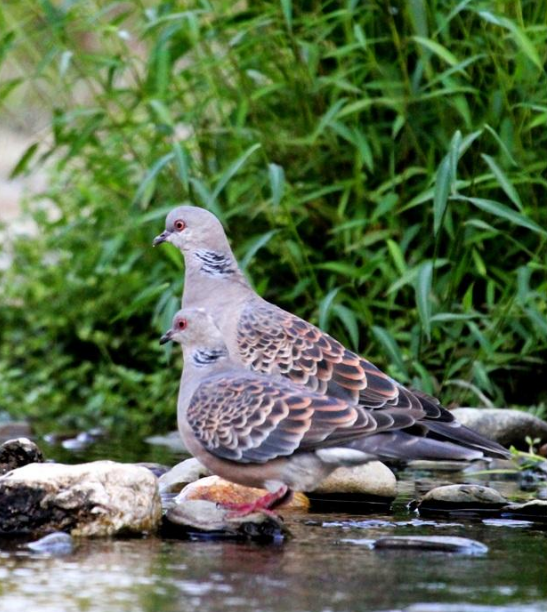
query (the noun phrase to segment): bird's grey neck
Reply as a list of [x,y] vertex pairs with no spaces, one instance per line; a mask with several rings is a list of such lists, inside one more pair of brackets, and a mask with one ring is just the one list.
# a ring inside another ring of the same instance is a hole
[[199,348],[192,351],[190,358],[194,366],[200,368],[210,367],[220,363],[228,358],[228,352],[226,347],[218,347],[216,348]]

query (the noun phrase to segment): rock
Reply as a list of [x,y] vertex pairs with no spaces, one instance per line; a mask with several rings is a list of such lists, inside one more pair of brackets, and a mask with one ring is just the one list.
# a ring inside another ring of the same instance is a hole
[[481,408],[456,408],[451,412],[462,424],[495,441],[509,448],[512,444],[518,448],[528,450],[528,445],[525,437],[537,438],[542,442],[547,442],[547,422],[523,411],[511,409]]
[[211,474],[208,469],[195,458],[191,458],[183,461],[175,466],[160,477],[158,483],[160,493],[178,493],[187,485]]
[[480,542],[466,538],[445,536],[391,536],[378,539],[373,543],[373,548],[378,549],[392,549],[437,551],[457,553],[474,554],[483,554],[488,551],[488,547]]
[[10,421],[6,422],[0,423],[0,440],[6,440],[14,438],[27,437],[32,436],[32,429],[29,423],[25,421]]
[[418,510],[421,515],[436,514],[461,514],[476,513],[499,514],[500,509],[507,504],[507,500],[495,489],[478,485],[461,484],[463,485],[448,485],[434,488],[430,491],[417,503],[412,503],[411,508]]
[[50,463],[40,464],[35,463],[12,471],[0,478],[0,534],[27,533],[47,534],[56,531],[66,531],[75,536],[103,536],[137,534],[156,531],[161,519],[161,504],[157,486],[157,480],[149,470],[138,466],[105,461],[76,465],[67,465]]
[[547,522],[547,501],[545,500],[536,499],[520,504],[509,504],[502,509],[502,516],[504,517],[530,520],[535,521]]
[[397,482],[394,473],[381,462],[374,461],[361,465],[347,468],[343,467],[337,469],[324,480],[320,484],[314,491],[308,494],[314,508],[335,505],[351,505],[360,504],[360,510],[363,504],[389,506],[397,494]]
[[538,453],[540,456],[547,457],[547,443],[545,444],[544,444],[539,448]]
[[172,537],[180,537],[196,539],[239,539],[264,541],[281,540],[289,533],[280,520],[259,512],[242,517],[230,518],[230,512],[220,507],[215,503],[203,500],[186,500],[178,504],[166,513],[161,535]]
[[44,462],[44,457],[42,452],[36,444],[30,440],[24,437],[6,441],[0,447],[0,476],[14,469],[33,463],[40,463]]
[[[218,476],[208,476],[191,483],[184,488],[174,501],[176,505],[193,500],[199,500],[213,502],[217,504],[240,503],[252,503],[267,493],[267,491],[262,489],[247,487],[230,482],[223,479]],[[280,512],[293,511],[308,511],[310,503],[305,494],[296,492],[289,502],[279,507]]]
[[69,554],[73,551],[73,540],[71,536],[64,532],[54,532],[34,542],[28,543],[25,547],[35,552],[45,554],[58,556],[62,555]]
[[168,447],[171,451],[181,453],[186,453],[188,452],[183,443],[180,435],[178,431],[174,431],[164,435],[158,435],[152,436],[145,438],[145,442],[151,445],[155,445],[164,446]]

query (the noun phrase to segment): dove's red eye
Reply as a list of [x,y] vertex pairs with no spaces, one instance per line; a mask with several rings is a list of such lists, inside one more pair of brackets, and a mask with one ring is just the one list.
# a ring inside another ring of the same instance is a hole
[[186,226],[185,222],[182,220],[180,219],[175,221],[174,226],[177,232],[180,232],[184,230]]
[[178,329],[180,330],[184,330],[187,326],[187,320],[185,319],[180,319],[177,324]]

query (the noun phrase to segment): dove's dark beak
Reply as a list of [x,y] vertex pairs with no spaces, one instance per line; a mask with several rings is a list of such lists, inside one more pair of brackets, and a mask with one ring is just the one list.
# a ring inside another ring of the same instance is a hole
[[166,343],[171,341],[172,340],[173,330],[169,330],[163,335],[162,335],[159,341],[160,345],[166,344]]
[[154,247],[164,242],[166,242],[171,233],[167,230],[165,230],[159,235],[154,238],[152,245]]

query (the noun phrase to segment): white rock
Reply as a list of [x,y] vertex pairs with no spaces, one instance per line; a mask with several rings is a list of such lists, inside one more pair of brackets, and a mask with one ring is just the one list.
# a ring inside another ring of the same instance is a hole
[[49,533],[55,531],[66,531],[75,536],[108,536],[118,534],[134,534],[156,531],[161,519],[161,504],[156,478],[147,468],[107,461],[98,461],[79,465],[47,464],[31,464],[12,471],[0,478],[0,533],[30,532],[37,533]]
[[451,412],[462,424],[495,441],[507,447],[514,445],[520,448],[527,448],[526,437],[538,438],[542,441],[547,441],[547,422],[521,410],[490,408],[457,408]]
[[166,493],[178,493],[188,484],[210,475],[209,470],[195,458],[190,458],[178,464],[161,476],[158,481],[159,490],[161,494]]
[[342,467],[337,469],[324,480],[320,484],[313,492],[319,494],[347,494],[371,496],[394,499],[397,494],[397,481],[393,472],[381,462],[375,461],[353,467]]

